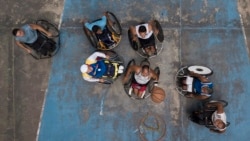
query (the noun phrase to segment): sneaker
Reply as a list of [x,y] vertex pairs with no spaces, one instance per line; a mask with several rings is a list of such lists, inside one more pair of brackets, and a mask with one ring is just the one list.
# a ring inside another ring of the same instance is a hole
[[123,73],[123,70],[118,70],[118,73],[121,74]]
[[123,70],[124,68],[124,66],[120,65],[119,68],[119,70]]

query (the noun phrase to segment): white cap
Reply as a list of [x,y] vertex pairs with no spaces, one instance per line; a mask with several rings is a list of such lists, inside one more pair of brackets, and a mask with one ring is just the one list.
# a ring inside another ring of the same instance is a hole
[[80,69],[81,72],[83,73],[87,72],[88,68],[88,65],[84,64],[83,64]]

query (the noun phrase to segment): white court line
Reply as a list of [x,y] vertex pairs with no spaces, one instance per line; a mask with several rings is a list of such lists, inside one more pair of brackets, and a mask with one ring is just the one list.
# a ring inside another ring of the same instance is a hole
[[[44,111],[45,103],[46,103],[46,99],[48,91],[48,89],[46,89],[43,103],[40,116],[40,120],[38,126],[36,138],[36,141],[38,141],[41,127],[41,123]],[[62,23],[62,19],[64,10],[64,6],[63,6],[62,10],[61,14],[62,12],[59,23],[58,27],[59,31]],[[63,3],[65,4],[65,0],[64,1]],[[50,76],[49,79],[47,80],[50,80]]]
[[241,23],[241,27],[243,34],[246,47],[245,45],[245,47],[247,51],[249,57],[249,54],[250,56],[249,51],[247,41],[245,30],[243,20],[241,14],[239,14]]

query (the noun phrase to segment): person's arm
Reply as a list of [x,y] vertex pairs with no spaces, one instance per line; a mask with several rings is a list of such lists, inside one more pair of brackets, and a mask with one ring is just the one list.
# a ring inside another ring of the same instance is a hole
[[104,79],[100,78],[93,78],[93,77],[88,75],[88,74],[83,73],[82,75],[83,79],[89,82],[104,82]]
[[109,59],[109,56],[104,54],[105,53],[99,52],[94,52],[92,55],[87,58],[87,60],[95,60],[99,57]]
[[132,39],[133,41],[137,41],[138,39],[138,37],[136,31],[136,27],[134,26],[130,26],[130,28],[129,28],[131,33]]
[[205,77],[199,74],[195,73],[193,71],[189,72],[189,74],[190,76],[198,78],[201,82],[206,83],[204,82],[209,82],[208,78]]
[[17,41],[16,40],[16,45],[20,47],[21,48],[22,48],[28,52],[29,53],[31,53],[31,50],[23,45],[21,42]]
[[34,24],[30,24],[30,27],[35,30],[37,30],[44,33],[49,37],[53,36],[52,35],[52,33],[50,33],[50,32],[46,30],[42,27],[40,25]]
[[123,83],[124,85],[128,80],[129,77],[131,73],[136,72],[136,71],[138,68],[138,66],[134,65],[132,66],[130,66],[127,71],[125,75],[124,74]]
[[194,98],[198,100],[203,100],[208,98],[208,96],[204,95],[199,95],[191,93],[190,96],[190,97]]

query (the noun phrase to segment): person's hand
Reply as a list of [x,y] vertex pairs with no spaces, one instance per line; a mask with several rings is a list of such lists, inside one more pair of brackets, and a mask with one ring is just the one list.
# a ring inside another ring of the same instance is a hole
[[28,49],[27,51],[30,55],[31,52],[32,51]]
[[48,32],[47,35],[48,37],[52,37],[52,33],[50,32]]
[[109,61],[110,57],[109,55],[108,55],[106,55],[106,59],[108,59]]
[[99,82],[103,83],[104,81],[104,79],[102,78],[98,80],[100,81]]
[[104,15],[107,17],[108,16],[108,12],[106,11],[105,13],[104,11]]

